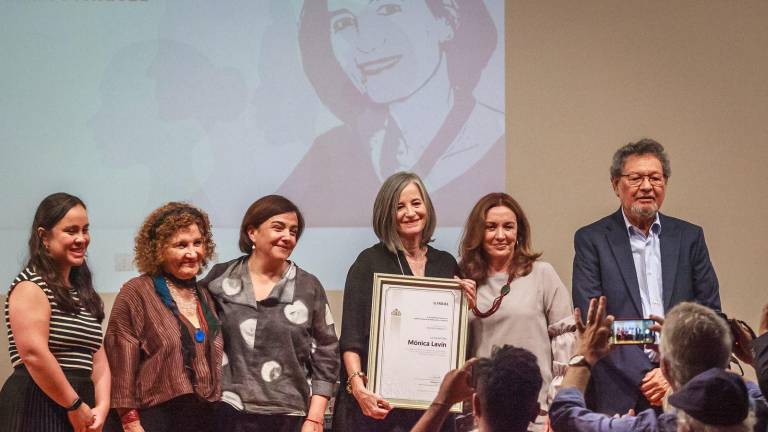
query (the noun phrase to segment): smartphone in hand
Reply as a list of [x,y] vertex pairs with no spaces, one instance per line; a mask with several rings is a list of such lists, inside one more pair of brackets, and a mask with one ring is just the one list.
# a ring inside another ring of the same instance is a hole
[[617,345],[646,344],[656,344],[656,333],[649,328],[656,322],[649,319],[639,319],[637,320],[614,320],[611,329],[610,342]]

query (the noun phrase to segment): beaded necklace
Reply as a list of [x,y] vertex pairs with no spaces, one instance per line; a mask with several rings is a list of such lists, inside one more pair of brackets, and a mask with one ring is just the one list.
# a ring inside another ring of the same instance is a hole
[[205,338],[205,330],[203,329],[204,317],[202,309],[198,299],[198,293],[196,285],[191,289],[193,296],[191,301],[184,300],[178,291],[180,290],[172,283],[168,285],[170,293],[180,312],[185,316],[196,315],[198,319],[198,326],[195,326],[194,337],[195,342],[200,343],[204,342]]
[[499,310],[504,297],[510,292],[510,285],[514,277],[514,273],[509,275],[507,282],[502,286],[500,295],[495,298],[489,310],[485,312],[480,311],[476,305],[472,309],[473,314],[479,318],[485,318],[489,317]]

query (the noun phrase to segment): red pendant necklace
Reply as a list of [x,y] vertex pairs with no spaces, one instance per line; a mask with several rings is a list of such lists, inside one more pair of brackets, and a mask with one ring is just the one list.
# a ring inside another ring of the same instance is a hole
[[476,305],[472,310],[473,314],[479,318],[486,318],[492,315],[497,312],[500,307],[504,297],[510,292],[510,284],[514,278],[514,274],[510,274],[506,283],[502,286],[501,290],[500,295],[495,298],[489,310],[485,312],[480,311]]

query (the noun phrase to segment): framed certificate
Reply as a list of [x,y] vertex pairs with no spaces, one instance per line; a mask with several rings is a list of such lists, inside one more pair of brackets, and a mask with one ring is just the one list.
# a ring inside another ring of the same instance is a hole
[[[462,366],[466,356],[468,311],[466,299],[458,282],[453,279],[418,277],[375,273],[374,278],[368,364],[368,388],[389,401],[396,408],[427,409],[436,395],[443,378],[448,371]],[[451,407],[451,412],[461,412],[461,402]]]

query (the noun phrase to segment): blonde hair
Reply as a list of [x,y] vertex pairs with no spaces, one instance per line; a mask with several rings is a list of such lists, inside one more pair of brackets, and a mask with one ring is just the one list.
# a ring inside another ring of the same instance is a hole
[[419,176],[410,172],[397,172],[385,180],[378,192],[373,207],[372,227],[376,235],[391,252],[404,249],[397,230],[397,206],[402,192],[409,184],[415,184],[419,190],[427,212],[425,228],[422,232],[421,245],[425,245],[431,240],[436,224],[436,217],[433,205],[425,186]]

